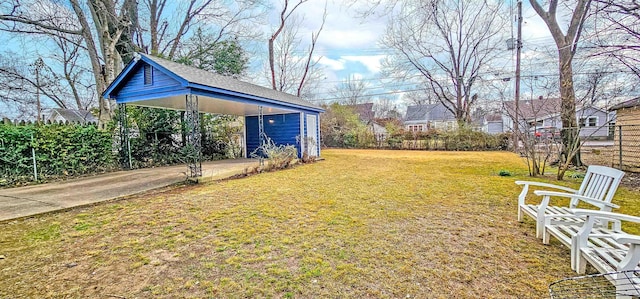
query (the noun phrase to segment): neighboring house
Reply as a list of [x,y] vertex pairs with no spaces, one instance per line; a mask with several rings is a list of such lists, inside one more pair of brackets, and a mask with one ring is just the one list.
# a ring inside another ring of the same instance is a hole
[[430,129],[447,130],[452,130],[457,129],[458,124],[454,114],[450,111],[441,103],[435,104],[413,105],[407,107],[407,112],[404,121],[404,126],[407,131],[416,132],[426,131]]
[[45,119],[49,121],[59,123],[57,122],[81,123],[79,124],[91,123],[96,123],[99,121],[87,110],[72,109],[56,108],[51,108],[49,115]]
[[[535,100],[523,100],[519,101],[518,109],[519,129],[524,132],[525,131],[534,132],[538,134],[556,134],[562,129],[562,123],[560,115],[561,105],[561,99],[557,98],[543,98],[541,97]],[[611,117],[607,111],[596,107],[583,106],[576,108],[576,112],[577,122],[580,128],[580,138],[601,139],[605,139],[609,137],[609,131],[608,127]],[[515,105],[513,101],[504,102],[503,131],[511,131],[513,128],[513,120],[515,116]]]
[[363,104],[348,105],[348,107],[352,108],[355,114],[357,114],[362,122],[366,124],[368,124],[374,121],[375,117],[375,113],[373,110],[373,103],[361,103]]
[[364,123],[368,128],[375,136],[379,136],[383,138],[386,136],[387,132],[386,128],[376,120],[375,116],[375,112],[373,109],[373,103],[361,103],[363,104],[349,105],[353,110],[358,116],[362,123]]
[[482,131],[491,134],[499,134],[504,132],[503,127],[503,117],[501,113],[489,113],[484,116],[482,126]]
[[576,110],[576,114],[578,119],[578,124],[580,127],[580,137],[592,139],[608,139],[610,136],[610,132],[609,128],[611,123],[612,118],[616,115],[611,116],[606,110],[595,107],[583,107]]
[[615,151],[614,156],[616,157],[613,164],[621,169],[638,172],[640,169],[640,138],[637,137],[640,136],[640,96],[613,106],[610,110],[616,112],[616,121],[614,137]]
[[[547,119],[546,122],[542,119],[546,116],[558,113],[560,110],[560,99],[554,98],[545,98],[541,97],[534,100],[520,100],[518,103],[518,123],[520,131],[529,131],[533,127],[541,128],[546,127],[554,127],[561,126],[561,121],[554,119]],[[504,102],[503,117],[503,128],[505,132],[512,131],[514,127],[515,111],[515,101]]]

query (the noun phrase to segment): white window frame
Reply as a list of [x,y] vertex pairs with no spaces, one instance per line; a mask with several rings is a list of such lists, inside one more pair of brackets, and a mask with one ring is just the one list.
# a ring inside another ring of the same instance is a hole
[[[599,123],[599,117],[597,116],[586,116],[588,117],[581,118],[581,122],[580,123],[581,127],[597,127]],[[594,120],[594,124],[592,126],[591,124],[591,120]]]

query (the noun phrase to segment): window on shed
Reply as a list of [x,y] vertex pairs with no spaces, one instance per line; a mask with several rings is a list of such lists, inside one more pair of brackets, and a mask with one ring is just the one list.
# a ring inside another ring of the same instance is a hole
[[151,85],[153,82],[153,73],[151,65],[145,65],[144,68],[144,85]]

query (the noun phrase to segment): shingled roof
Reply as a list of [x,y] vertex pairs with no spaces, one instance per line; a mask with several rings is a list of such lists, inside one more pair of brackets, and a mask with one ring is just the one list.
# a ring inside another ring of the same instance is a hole
[[[559,113],[561,108],[561,98],[538,98],[540,99],[524,100],[520,100],[518,104],[518,114],[519,118],[527,119],[540,118]],[[515,101],[508,101],[504,103],[505,109],[509,115],[515,115],[514,111],[515,111]]]
[[613,106],[610,109],[610,111],[619,110],[619,109],[635,107],[640,107],[640,97],[639,97],[632,99]]
[[90,111],[86,110],[72,109],[56,108],[52,108],[49,116],[49,120],[57,121],[58,120],[62,120],[67,121],[71,123],[94,123],[98,120],[92,115]]
[[320,110],[324,110],[322,108],[293,95],[239,80],[231,77],[221,75],[204,70],[171,61],[146,54],[140,53],[141,56],[156,63],[163,68],[182,78],[190,83],[207,86],[264,98],[302,106]]
[[374,120],[375,116],[375,112],[373,110],[373,103],[360,103],[362,104],[348,105],[348,106],[353,109],[355,113],[359,116],[360,120],[366,123],[368,123]]
[[455,120],[455,115],[451,111],[447,110],[445,106],[441,103],[437,103],[435,104],[413,105],[407,107],[407,113],[406,111],[405,121],[432,121]]

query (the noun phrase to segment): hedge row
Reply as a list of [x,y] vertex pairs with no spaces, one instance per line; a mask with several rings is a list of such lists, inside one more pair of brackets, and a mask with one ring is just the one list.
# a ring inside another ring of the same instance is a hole
[[0,186],[13,185],[34,180],[33,155],[35,155],[38,177],[42,181],[59,176],[73,176],[107,171],[116,167],[116,160],[113,150],[113,140],[110,132],[98,130],[94,125],[66,125],[54,124],[17,126],[9,124],[0,124],[0,171],[2,175],[0,179]]

